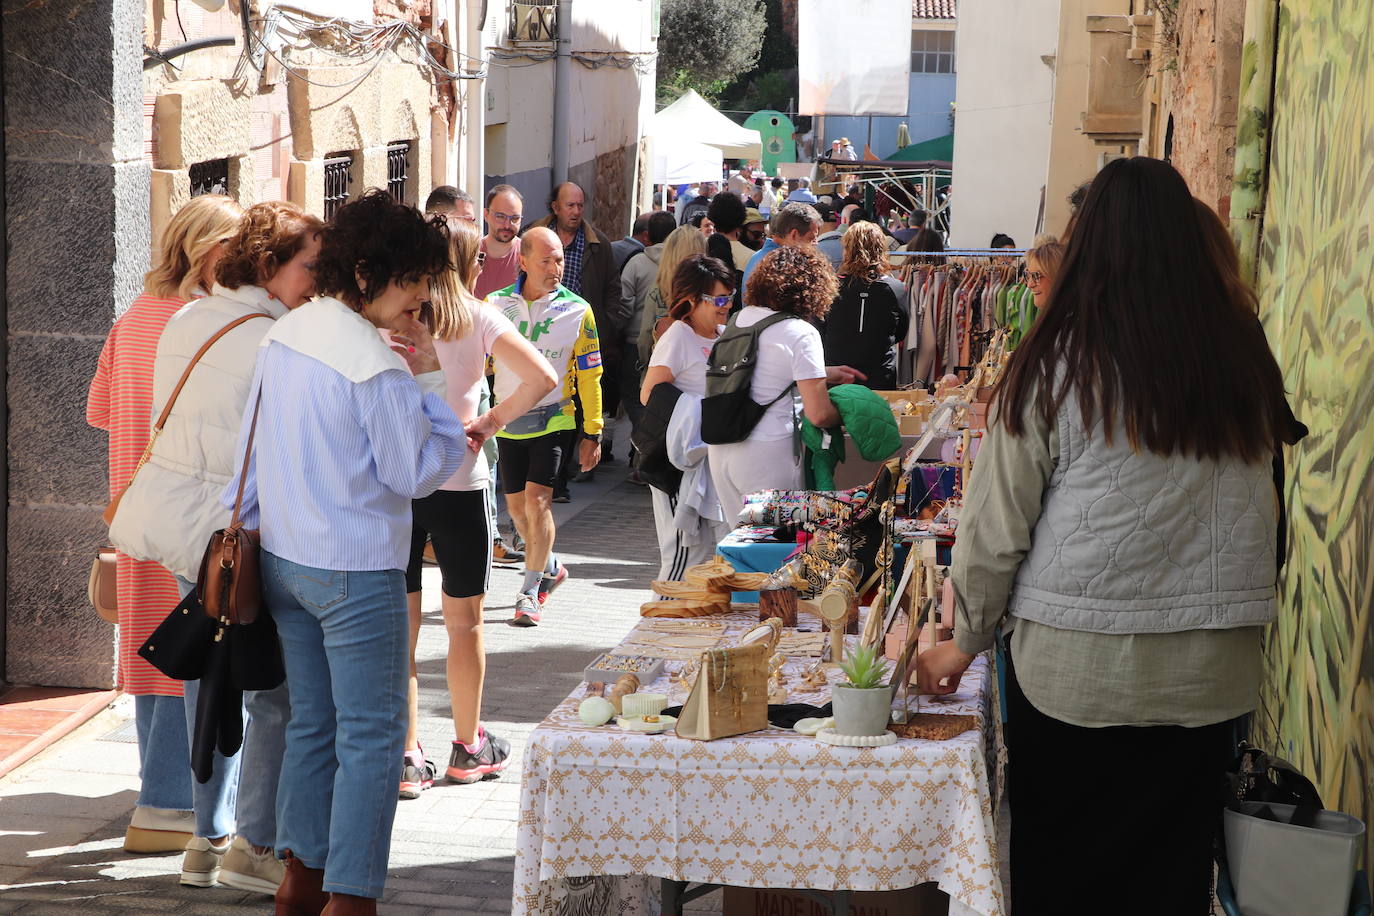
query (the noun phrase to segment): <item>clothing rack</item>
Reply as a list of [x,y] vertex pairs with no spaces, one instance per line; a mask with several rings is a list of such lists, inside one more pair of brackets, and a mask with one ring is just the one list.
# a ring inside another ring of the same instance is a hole
[[1028,249],[1014,249],[1002,248],[1000,249],[949,249],[941,251],[908,251],[901,249],[893,250],[888,252],[888,256],[915,257],[982,257],[986,258],[1001,257],[1024,257]]

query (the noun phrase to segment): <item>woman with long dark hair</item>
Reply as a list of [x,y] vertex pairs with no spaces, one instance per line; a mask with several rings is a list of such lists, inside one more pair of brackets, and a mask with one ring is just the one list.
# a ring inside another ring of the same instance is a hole
[[[1210,913],[1211,850],[1235,720],[1256,708],[1261,668],[1260,629],[1275,617],[1277,504],[1270,464],[1281,443],[1292,438],[1282,378],[1255,316],[1254,301],[1212,253],[1187,186],[1171,165],[1142,157],[1109,163],[1091,185],[1046,310],[1013,354],[967,494],[953,564],[957,608],[956,641],[922,655],[917,664],[923,693],[951,693],[976,654],[992,646],[1003,617],[1013,618],[1007,669],[1011,795],[1016,805],[1011,844],[1012,910],[1020,916],[1090,913],[1128,898],[1125,913]],[[1062,881],[1064,863],[1072,863],[1073,881]]]

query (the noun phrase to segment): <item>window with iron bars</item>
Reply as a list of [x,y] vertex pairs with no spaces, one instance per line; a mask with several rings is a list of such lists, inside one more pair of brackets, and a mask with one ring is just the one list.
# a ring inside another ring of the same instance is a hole
[[228,195],[229,191],[229,158],[224,158],[195,163],[190,166],[189,171],[190,197],[195,197],[210,194]]
[[387,145],[387,190],[398,203],[407,203],[408,164],[411,147],[411,141],[397,141]]
[[328,155],[324,160],[324,177],[323,218],[330,220],[340,207],[348,202],[350,195],[353,155],[347,151]]

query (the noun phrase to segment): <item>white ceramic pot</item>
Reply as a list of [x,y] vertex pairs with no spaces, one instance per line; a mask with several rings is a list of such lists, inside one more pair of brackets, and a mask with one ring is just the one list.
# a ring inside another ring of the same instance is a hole
[[889,686],[866,689],[861,689],[836,683],[832,688],[832,700],[836,734],[848,736],[877,736],[886,731],[890,720],[892,694]]

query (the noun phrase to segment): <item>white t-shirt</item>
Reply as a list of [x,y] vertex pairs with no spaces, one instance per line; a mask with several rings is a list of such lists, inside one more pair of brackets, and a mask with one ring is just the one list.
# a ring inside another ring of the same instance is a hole
[[710,354],[717,339],[699,336],[688,323],[679,320],[672,323],[655,345],[649,366],[664,366],[673,373],[673,385],[685,393],[701,397],[705,397],[705,376]]
[[[819,331],[804,319],[790,318],[765,329],[760,336],[758,357],[752,381],[751,395],[758,404],[765,404],[777,397],[793,381],[824,379],[826,375],[822,343]],[[793,435],[794,397],[783,397],[769,408],[748,439],[761,441],[788,438]],[[747,328],[775,312],[758,306],[745,306],[736,316],[737,326]]]
[[[513,324],[496,307],[481,303],[470,303],[474,326],[464,338],[454,341],[435,340],[436,353],[445,376],[447,388],[446,401],[458,419],[465,423],[477,417],[486,361],[497,338],[508,332],[517,332]],[[489,482],[489,467],[484,451],[479,449],[474,457],[464,462],[463,467],[440,486],[442,490],[469,491],[485,489]]]

